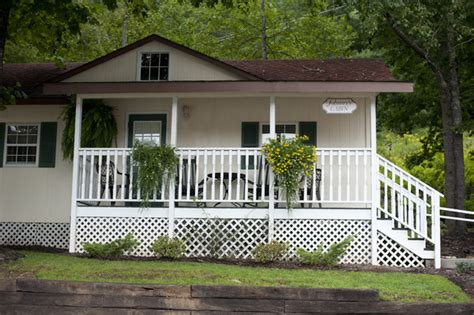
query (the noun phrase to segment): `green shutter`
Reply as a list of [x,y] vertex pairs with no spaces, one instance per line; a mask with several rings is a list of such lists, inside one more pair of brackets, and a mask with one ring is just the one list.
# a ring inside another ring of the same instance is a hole
[[[241,140],[242,138],[242,147],[259,147],[259,122],[242,122],[242,126],[241,131],[242,135]],[[255,169],[254,156],[249,156],[249,169]],[[245,156],[241,156],[241,168],[246,168],[245,161]]]
[[242,147],[258,147],[259,145],[259,122],[242,122]]
[[57,127],[57,122],[42,122],[40,128],[39,161],[38,165],[42,168],[55,168],[56,152]]
[[6,124],[4,123],[0,123],[0,167],[3,167],[4,153],[5,142],[5,138]]
[[315,122],[300,122],[299,125],[299,134],[308,136],[309,139],[305,143],[309,145],[313,145],[316,146],[317,144],[317,123]]

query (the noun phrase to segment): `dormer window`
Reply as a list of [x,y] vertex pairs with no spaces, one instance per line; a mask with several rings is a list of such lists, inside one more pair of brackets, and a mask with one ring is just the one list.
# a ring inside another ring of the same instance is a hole
[[140,80],[145,81],[168,81],[169,77],[169,53],[142,53],[141,55],[140,76]]

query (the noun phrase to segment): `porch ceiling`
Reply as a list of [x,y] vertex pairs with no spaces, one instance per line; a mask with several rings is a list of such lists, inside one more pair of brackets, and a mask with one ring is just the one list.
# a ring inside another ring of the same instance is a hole
[[348,82],[282,81],[264,82],[256,81],[174,81],[172,82],[92,82],[70,83],[48,83],[44,84],[43,93],[46,95],[56,95],[60,94],[65,95],[74,94],[137,93],[240,93],[266,94],[283,93],[372,93],[395,92],[413,92],[413,84],[409,82],[402,82],[398,81],[388,82]]

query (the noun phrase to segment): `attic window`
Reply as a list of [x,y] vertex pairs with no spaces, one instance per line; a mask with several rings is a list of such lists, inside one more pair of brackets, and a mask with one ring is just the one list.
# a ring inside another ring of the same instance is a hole
[[140,76],[140,80],[145,81],[168,81],[169,75],[169,53],[142,53],[141,55]]

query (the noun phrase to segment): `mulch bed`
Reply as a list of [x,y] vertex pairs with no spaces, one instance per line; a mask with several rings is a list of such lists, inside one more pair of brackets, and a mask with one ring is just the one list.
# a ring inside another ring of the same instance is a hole
[[24,255],[23,254],[19,252],[8,248],[0,247],[0,263],[5,262],[5,263],[12,262],[20,258],[24,257]]
[[472,256],[474,257],[474,233],[468,233],[461,237],[457,236],[444,236],[441,241],[442,247],[442,256],[454,256],[458,258],[463,258],[467,257]]

